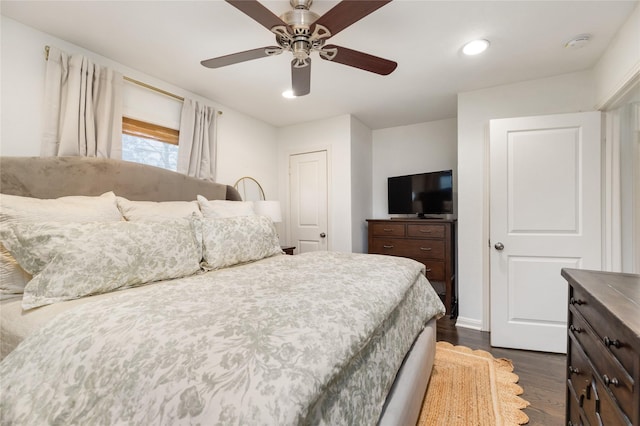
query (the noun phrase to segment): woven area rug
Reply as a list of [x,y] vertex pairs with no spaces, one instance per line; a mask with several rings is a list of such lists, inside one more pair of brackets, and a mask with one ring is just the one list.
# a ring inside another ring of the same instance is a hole
[[525,424],[530,420],[521,410],[530,404],[519,396],[524,391],[517,383],[519,379],[513,372],[513,365],[511,360],[494,358],[490,353],[482,350],[475,350],[462,346],[454,346],[446,342],[437,342],[436,354],[432,373],[417,426],[445,425],[450,426],[456,425],[495,426],[518,425]]

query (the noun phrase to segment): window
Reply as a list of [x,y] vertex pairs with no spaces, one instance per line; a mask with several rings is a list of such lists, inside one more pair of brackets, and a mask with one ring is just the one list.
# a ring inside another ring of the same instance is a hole
[[178,145],[178,141],[179,131],[165,127],[142,121],[132,119],[127,117],[123,117],[122,130],[122,159],[163,168],[174,171],[177,171]]

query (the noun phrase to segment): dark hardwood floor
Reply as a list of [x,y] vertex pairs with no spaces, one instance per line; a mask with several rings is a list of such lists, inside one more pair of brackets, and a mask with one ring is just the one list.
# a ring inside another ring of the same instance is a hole
[[566,355],[490,347],[490,333],[455,327],[455,321],[446,316],[438,321],[437,340],[443,340],[456,345],[462,345],[474,349],[480,349],[490,352],[494,357],[510,359],[514,365],[514,373],[519,376],[519,385],[525,390],[521,396],[531,404],[524,411],[529,417],[529,425],[541,425],[548,426],[565,424],[565,383]]

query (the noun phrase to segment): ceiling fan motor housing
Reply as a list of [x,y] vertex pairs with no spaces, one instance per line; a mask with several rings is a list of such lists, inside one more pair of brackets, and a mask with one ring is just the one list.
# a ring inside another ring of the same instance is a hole
[[291,0],[290,2],[294,9],[286,12],[279,17],[288,25],[292,33],[279,29],[275,31],[277,43],[285,49],[292,51],[293,55],[297,60],[297,66],[303,66],[307,65],[306,60],[309,56],[312,49],[319,49],[325,41],[321,39],[311,40],[312,35],[310,29],[311,25],[319,18],[319,15],[307,9],[313,1],[309,0]]

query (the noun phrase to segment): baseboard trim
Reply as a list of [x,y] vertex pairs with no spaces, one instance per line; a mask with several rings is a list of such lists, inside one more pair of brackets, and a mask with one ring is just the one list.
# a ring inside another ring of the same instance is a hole
[[456,327],[458,327],[482,331],[482,323],[480,320],[458,316],[456,322]]

